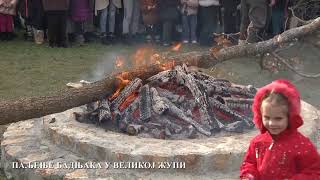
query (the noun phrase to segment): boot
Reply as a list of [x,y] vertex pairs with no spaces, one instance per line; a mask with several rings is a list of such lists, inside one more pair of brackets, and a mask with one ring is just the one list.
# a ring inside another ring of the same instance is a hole
[[83,35],[81,34],[80,34],[75,37],[75,41],[76,45],[83,46],[85,42],[85,39]]
[[248,32],[247,40],[246,38],[247,43],[254,43],[264,40],[259,36],[258,32],[259,34],[259,30],[254,28],[248,28],[247,34]]

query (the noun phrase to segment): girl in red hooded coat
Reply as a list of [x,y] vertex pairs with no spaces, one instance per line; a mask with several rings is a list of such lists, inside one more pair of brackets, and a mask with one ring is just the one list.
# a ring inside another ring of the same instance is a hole
[[253,109],[254,115],[254,121],[261,133],[252,139],[240,169],[240,178],[250,180],[320,180],[320,157],[316,148],[308,138],[296,130],[304,123],[300,115],[300,95],[296,88],[288,80],[277,80],[273,82],[258,90],[258,91],[254,99]]

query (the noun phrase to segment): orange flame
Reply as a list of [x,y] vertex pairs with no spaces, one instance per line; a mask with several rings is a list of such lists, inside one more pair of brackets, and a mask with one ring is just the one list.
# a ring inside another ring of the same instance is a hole
[[162,70],[167,70],[172,69],[175,65],[176,64],[175,61],[170,61],[166,63],[164,63],[159,65]]
[[125,60],[124,61],[124,57],[118,56],[117,55],[115,63],[115,67],[116,69],[120,69],[123,68]]
[[130,83],[130,80],[126,79],[127,77],[128,79],[128,72],[124,72],[116,76],[116,80],[117,79],[119,80],[119,84],[115,93],[110,97],[109,96],[109,101],[112,101],[119,96],[120,93],[123,88]]
[[121,113],[124,109],[125,109],[138,97],[138,93],[136,92],[134,92],[128,96],[123,103],[120,104],[119,109]]
[[145,66],[150,64],[151,63],[150,61],[151,57],[155,54],[155,50],[149,47],[143,47],[145,48],[141,48],[136,51],[133,56],[133,66],[136,67]]
[[182,43],[178,43],[178,44],[174,46],[171,50],[174,51],[179,51],[182,46]]

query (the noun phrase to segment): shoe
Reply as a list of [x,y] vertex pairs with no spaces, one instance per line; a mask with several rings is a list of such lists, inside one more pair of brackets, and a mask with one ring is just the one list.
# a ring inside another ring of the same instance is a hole
[[34,40],[36,44],[40,45],[44,43],[44,31],[40,30],[34,30]]
[[189,43],[189,41],[187,40],[183,40],[184,45],[185,44]]
[[160,35],[156,35],[155,38],[155,42],[159,43],[160,41]]
[[151,42],[152,40],[152,39],[151,35],[147,35],[145,38],[147,42]]
[[192,40],[192,44],[197,44],[197,41],[196,40]]
[[168,43],[163,43],[162,45],[166,47],[170,46],[170,44]]
[[79,36],[78,34],[75,38],[75,43],[80,46],[83,46],[85,42],[85,39],[83,35],[81,33]]
[[109,43],[110,44],[114,44],[116,42],[116,38],[114,34],[115,33],[110,33],[112,32],[108,33],[106,39]]

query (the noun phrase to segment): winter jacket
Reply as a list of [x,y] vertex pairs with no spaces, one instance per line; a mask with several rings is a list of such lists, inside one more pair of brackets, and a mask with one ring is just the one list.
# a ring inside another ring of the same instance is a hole
[[[253,109],[254,115],[254,121],[256,125],[260,130],[260,134],[258,135],[251,141],[243,162],[240,168],[240,178],[248,177],[250,175],[254,177],[254,180],[282,180],[286,179],[295,180],[320,180],[320,157],[315,146],[314,146],[310,140],[299,132],[297,130],[303,123],[300,113],[301,106],[299,93],[293,85],[288,80],[277,80],[266,86],[258,90],[258,91],[254,99]],[[263,125],[260,108],[264,96],[271,91],[280,93],[287,97],[289,104],[289,127],[274,138],[271,135]]]
[[215,6],[219,6],[220,4],[219,5],[219,0],[199,0],[199,5],[203,7]]
[[196,15],[198,11],[199,1],[200,0],[180,0],[181,4],[181,13],[185,15]]
[[178,10],[180,2],[178,1],[180,0],[162,0],[159,2],[160,8],[160,17],[162,21],[174,21],[178,20],[179,16],[179,10]]
[[0,0],[0,13],[10,15],[16,15],[16,6],[18,2],[18,0]]
[[114,4],[117,8],[122,8],[122,1],[120,0],[110,0],[110,2]]
[[140,6],[141,14],[143,19],[143,23],[146,25],[153,25],[158,23],[160,18],[159,15],[159,0],[140,0]]
[[44,11],[67,11],[69,8],[70,0],[42,0]]

